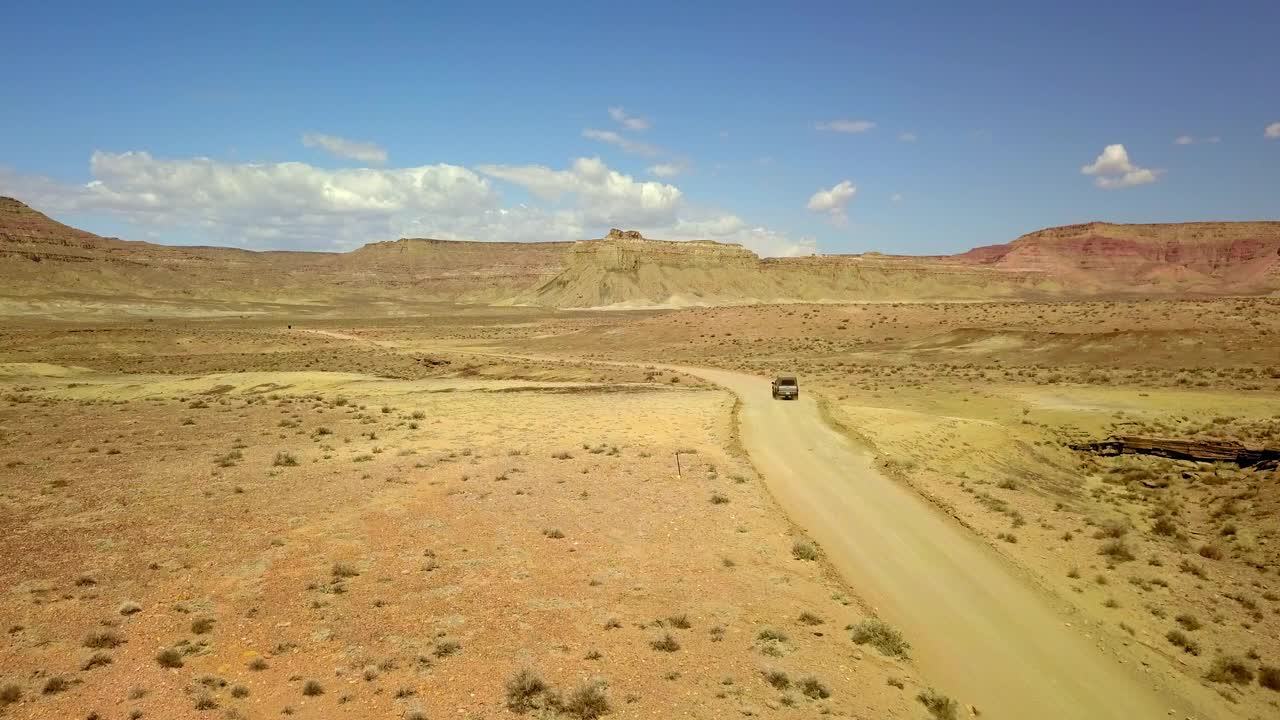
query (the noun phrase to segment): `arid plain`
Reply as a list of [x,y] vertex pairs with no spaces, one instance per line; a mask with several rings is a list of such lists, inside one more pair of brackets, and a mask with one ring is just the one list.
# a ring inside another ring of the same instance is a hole
[[803,551],[810,539],[780,511],[737,439],[732,394],[666,365],[795,372],[826,413],[895,482],[906,483],[987,542],[1031,583],[1068,606],[1075,631],[1169,685],[1210,690],[1223,716],[1266,717],[1277,710],[1278,620],[1276,471],[1137,456],[1101,457],[1070,446],[1118,433],[1237,438],[1262,445],[1280,442],[1280,302],[1270,299],[1143,302],[800,305],[605,313],[437,307],[413,318],[290,322],[288,318],[74,323],[14,319],[3,330],[3,534],[9,551],[3,574],[5,712],[14,717],[386,717],[501,716],[515,711],[509,683],[527,668],[550,688],[529,696],[530,712],[590,713],[598,692],[617,716],[922,717],[931,682],[904,652],[853,642],[876,610],[822,558]]
[[[74,230],[9,199],[0,204],[0,532],[7,551],[0,567],[0,716],[19,718],[478,718],[525,717],[1268,718],[1280,711],[1280,470],[1280,298],[1275,297],[1280,224],[1072,225],[956,256],[917,259],[864,255],[764,261],[733,245],[658,242],[622,232],[602,240],[529,246],[401,240],[343,254],[263,253],[127,243]],[[1153,438],[1197,451],[1236,442],[1245,455],[1194,459],[1116,452],[1109,437]],[[767,379],[782,372],[800,377],[800,402],[773,402]],[[1120,292],[1132,276],[1144,292]]]

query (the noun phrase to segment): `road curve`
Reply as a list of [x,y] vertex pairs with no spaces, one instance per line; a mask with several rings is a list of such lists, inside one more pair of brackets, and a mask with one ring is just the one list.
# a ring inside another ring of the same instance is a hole
[[[869,456],[824,422],[816,402],[805,393],[798,402],[772,401],[767,379],[716,369],[681,367],[677,368],[729,389],[741,399],[740,430],[742,444],[785,513],[821,545],[829,561],[883,619],[900,628],[912,644],[912,658],[927,680],[963,703],[977,706],[984,718],[1015,720],[1060,718],[1085,720],[1205,717],[1203,696],[1200,711],[1130,663],[1121,663],[1085,636],[1044,591],[1035,587],[989,546],[909,489],[877,473]],[[1185,685],[1177,692],[1203,693],[1201,686]]]

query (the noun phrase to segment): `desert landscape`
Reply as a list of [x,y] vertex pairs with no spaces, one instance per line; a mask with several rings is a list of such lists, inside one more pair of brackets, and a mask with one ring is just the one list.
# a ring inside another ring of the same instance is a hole
[[[0,565],[0,716],[18,718],[846,717],[850,718],[1089,717],[1272,718],[1280,711],[1280,223],[1205,223],[1159,226],[1084,225],[1033,232],[1008,244],[948,257],[830,256],[763,260],[735,245],[654,241],[624,230],[590,242],[492,244],[405,239],[342,253],[263,253],[125,242],[75,230],[9,198],[0,207],[0,526],[8,561]],[[799,376],[799,402],[772,401],[767,380],[782,373]]]

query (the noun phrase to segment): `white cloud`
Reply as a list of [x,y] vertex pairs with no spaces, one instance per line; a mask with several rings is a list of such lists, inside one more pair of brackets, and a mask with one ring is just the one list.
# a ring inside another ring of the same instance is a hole
[[918,138],[917,134],[913,132],[907,131],[899,134],[898,139],[902,142],[916,142]]
[[1275,139],[1280,138],[1280,122],[1275,122],[1267,126],[1264,132],[1264,136],[1268,139]]
[[812,212],[827,214],[832,221],[840,225],[847,219],[846,210],[848,204],[856,194],[857,188],[847,179],[826,190],[819,190],[811,196],[807,204],[807,209]]
[[583,137],[614,145],[629,153],[648,156],[655,156],[661,154],[661,149],[655,146],[628,138],[613,131],[601,130],[588,128],[582,131]]
[[1107,146],[1094,162],[1081,168],[1083,174],[1095,176],[1095,186],[1106,189],[1117,189],[1156,182],[1158,172],[1133,165],[1123,144],[1113,144]]
[[854,134],[867,132],[875,128],[877,123],[865,120],[836,119],[831,121],[818,123],[814,126],[821,131],[829,131]]
[[649,120],[636,116],[630,115],[621,107],[616,106],[608,108],[608,112],[611,118],[629,130],[636,131],[643,131],[648,129],[652,126]]
[[380,165],[386,164],[388,158],[387,151],[376,143],[368,142],[354,141],[331,135],[316,133],[305,133],[301,140],[304,146],[323,149],[333,155],[366,163]]
[[893,193],[890,198],[891,202],[895,203],[900,203],[904,198],[903,194],[899,193]]
[[672,227],[658,228],[646,233],[647,236],[663,239],[680,240],[713,240],[719,242],[739,244],[764,257],[789,257],[815,254],[818,250],[814,238],[805,237],[794,239],[783,233],[758,226],[749,226],[736,214],[709,212],[678,220]]
[[567,170],[556,170],[542,165],[481,165],[476,169],[483,174],[522,186],[541,199],[558,202],[565,196],[578,201],[589,223],[612,223],[618,226],[667,223],[674,222],[683,198],[682,192],[673,185],[651,181],[638,182],[630,176],[610,169],[598,158],[577,158]]
[[656,177],[665,178],[674,177],[684,172],[685,168],[682,164],[676,163],[661,163],[649,167],[648,172]]
[[[640,228],[647,236],[662,239],[708,239],[739,243],[765,256],[812,253],[814,241],[750,225],[735,215],[692,205],[677,186],[657,181],[642,181],[609,168],[598,158],[578,158],[563,170],[537,165],[485,165],[473,169],[446,164],[390,169],[361,168],[329,170],[302,163],[236,164],[204,158],[162,159],[144,152],[96,153],[90,159],[91,183],[70,185],[46,178],[17,175],[0,167],[0,194],[12,195],[43,211],[58,214],[109,212],[132,224],[138,236],[255,248],[290,249],[349,249],[365,243],[397,237],[429,237],[458,240],[535,241],[580,239],[597,235],[609,227]],[[499,189],[506,182],[526,188],[540,202],[505,205]]]
[[1174,139],[1173,144],[1182,146],[1200,143],[1211,144],[1217,144],[1221,142],[1221,137],[1217,136],[1209,136],[1202,138],[1198,138],[1188,135],[1182,135]]

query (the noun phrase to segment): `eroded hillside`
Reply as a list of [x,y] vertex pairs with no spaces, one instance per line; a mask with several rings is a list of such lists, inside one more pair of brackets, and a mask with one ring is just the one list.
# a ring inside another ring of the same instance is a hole
[[416,239],[375,242],[348,253],[253,251],[210,247],[170,246],[101,237],[57,222],[18,201],[0,197],[0,272],[6,280],[0,298],[0,314],[47,314],[68,308],[151,315],[189,314],[199,305],[206,314],[273,314],[303,311],[315,314],[403,314],[412,303],[455,303],[584,308],[611,308],[804,302],[1035,299],[1071,297],[1269,294],[1280,290],[1280,222],[1119,225],[1096,223],[1041,230],[1004,245],[982,247],[954,256],[830,255],[763,259],[741,246],[707,241],[676,242],[646,239],[637,232],[613,230],[601,240],[536,243],[469,242]]

